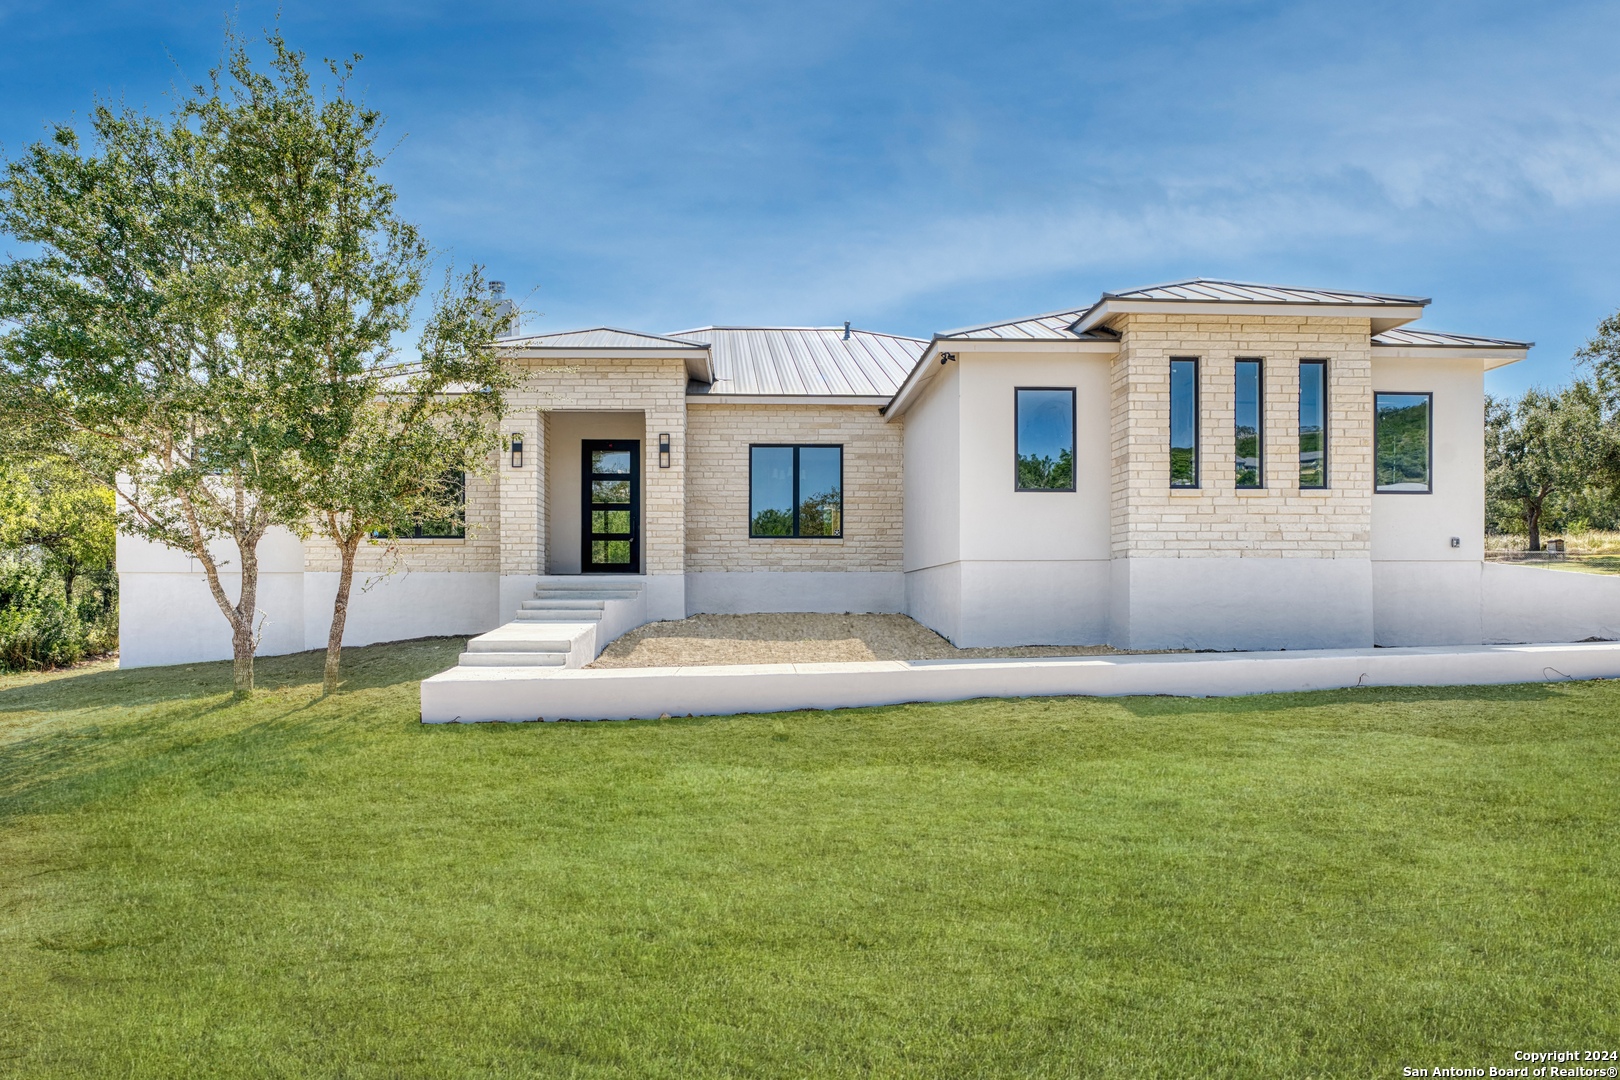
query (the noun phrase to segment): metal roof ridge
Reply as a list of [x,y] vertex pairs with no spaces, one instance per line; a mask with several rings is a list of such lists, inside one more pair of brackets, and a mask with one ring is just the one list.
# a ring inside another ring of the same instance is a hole
[[[1196,277],[1188,279],[1152,284],[1119,291],[1106,291],[1101,294],[1102,299],[1129,299],[1131,294],[1192,285],[1221,285],[1279,291],[1306,292],[1339,295],[1357,295],[1377,298],[1383,300],[1426,306],[1432,302],[1432,298],[1384,293],[1358,289],[1341,289],[1310,286],[1241,281],[1233,279]],[[1252,301],[1178,301],[1183,302],[1256,302]]]
[[[803,331],[828,332],[842,334],[845,329],[841,324],[832,326],[741,325],[713,325],[672,332],[671,336],[678,338],[686,335],[708,331]],[[869,330],[851,326],[849,332],[912,341],[925,342],[929,339],[920,338],[883,331]]]
[[561,337],[578,334],[585,334],[605,331],[635,337],[667,342],[673,345],[689,347],[708,347],[686,339],[605,325],[589,327],[580,327],[537,334],[527,334],[495,339],[497,343],[513,344],[547,338]]

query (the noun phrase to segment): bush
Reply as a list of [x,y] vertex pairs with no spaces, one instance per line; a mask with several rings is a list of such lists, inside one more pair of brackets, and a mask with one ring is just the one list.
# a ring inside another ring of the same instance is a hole
[[60,579],[46,570],[37,559],[14,553],[0,556],[0,671],[34,670],[72,664],[91,656],[112,651],[117,646],[116,577],[110,571],[81,575],[73,598],[67,597]]

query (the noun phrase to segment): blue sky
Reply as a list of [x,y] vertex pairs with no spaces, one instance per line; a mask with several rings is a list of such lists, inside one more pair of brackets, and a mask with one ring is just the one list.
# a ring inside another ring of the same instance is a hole
[[[731,3],[284,3],[278,5],[288,39],[316,57],[363,52],[360,80],[400,141],[387,166],[406,212],[458,263],[481,262],[528,301],[533,331],[607,323],[658,332],[711,323],[838,324],[914,334],[1086,304],[1102,291],[1197,275],[1433,296],[1424,327],[1536,340],[1531,360],[1490,376],[1494,393],[1568,381],[1573,351],[1620,301],[1620,4],[1542,2],[1297,4],[1139,0],[1117,3]],[[103,95],[162,110],[170,83],[200,78],[218,54],[227,15],[253,33],[276,18],[274,3],[0,3],[0,144],[10,154]]]

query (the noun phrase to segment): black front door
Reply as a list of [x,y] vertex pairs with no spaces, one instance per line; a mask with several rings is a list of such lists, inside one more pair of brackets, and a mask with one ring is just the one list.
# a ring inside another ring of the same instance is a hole
[[619,572],[640,573],[640,552],[639,533],[640,445],[638,440],[582,440],[583,502],[582,572],[587,573]]

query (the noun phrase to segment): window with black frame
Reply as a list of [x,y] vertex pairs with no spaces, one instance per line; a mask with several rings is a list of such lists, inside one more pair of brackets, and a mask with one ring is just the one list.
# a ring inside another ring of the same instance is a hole
[[1263,363],[1258,358],[1236,359],[1234,374],[1234,418],[1235,486],[1240,489],[1255,489],[1263,487]]
[[455,514],[444,518],[425,518],[416,520],[410,527],[397,531],[380,531],[373,534],[376,539],[465,539],[466,473],[459,470],[452,470],[443,474],[439,480],[441,490],[437,493],[444,503],[455,506]]
[[1017,388],[1015,392],[1015,491],[1075,491],[1075,390],[1071,388]]
[[842,446],[808,445],[754,445],[750,447],[750,491],[749,536],[755,538],[838,538],[842,536]]
[[1327,487],[1327,365],[1325,360],[1304,360],[1299,365],[1299,486],[1303,489],[1322,489]]
[[1170,360],[1170,485],[1174,488],[1197,488],[1199,484],[1199,416],[1198,359],[1189,357],[1177,357]]
[[1374,439],[1375,443],[1375,491],[1379,493],[1427,494],[1432,492],[1432,393],[1375,393]]

